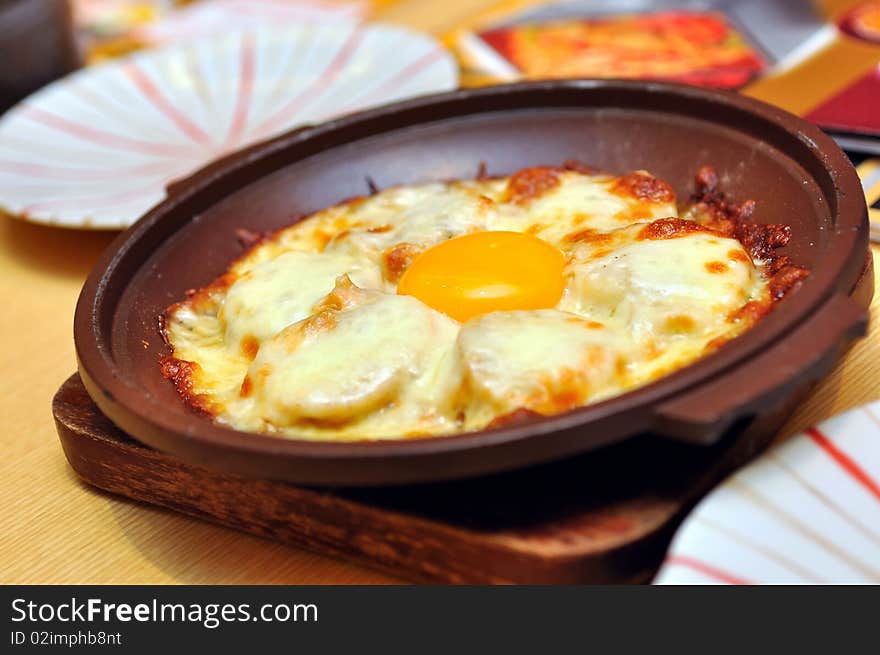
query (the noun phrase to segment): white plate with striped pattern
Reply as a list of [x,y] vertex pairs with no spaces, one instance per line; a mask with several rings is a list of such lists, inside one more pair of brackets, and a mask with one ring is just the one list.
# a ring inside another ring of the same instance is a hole
[[403,98],[448,90],[457,87],[457,68],[452,56],[428,36],[388,25],[345,22],[326,25],[252,29],[145,52],[80,71],[48,86],[24,101],[0,118],[0,212],[34,222],[87,229],[120,229],[128,226],[163,198],[167,183],[185,176],[219,156],[293,128]]
[[774,448],[724,482],[700,502],[678,530],[654,584],[799,584],[880,583],[880,400],[831,419]]

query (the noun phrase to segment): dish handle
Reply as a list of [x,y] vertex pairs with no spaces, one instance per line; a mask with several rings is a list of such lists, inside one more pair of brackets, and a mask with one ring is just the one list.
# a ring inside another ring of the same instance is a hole
[[774,408],[799,387],[817,380],[829,372],[840,355],[852,342],[866,333],[868,318],[867,311],[846,295],[837,293],[794,331],[771,347],[732,372],[700,385],[662,404],[655,409],[654,433],[684,442],[706,445],[714,443],[738,420],[751,417]]

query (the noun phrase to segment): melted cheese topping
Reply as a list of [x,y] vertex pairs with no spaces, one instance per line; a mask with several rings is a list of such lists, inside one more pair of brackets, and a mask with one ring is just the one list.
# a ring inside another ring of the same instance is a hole
[[459,328],[458,323],[411,297],[379,293],[366,295],[344,308],[326,308],[304,320],[290,325],[262,345],[248,372],[239,397],[228,404],[231,421],[236,427],[272,431],[297,423],[304,434],[319,436],[329,429],[344,437],[379,437],[404,425],[416,433],[451,431],[455,425],[451,401],[457,386],[451,356]]
[[470,321],[462,327],[458,340],[458,355],[464,369],[468,406],[465,413],[471,426],[483,426],[496,418],[524,409],[544,414],[559,413],[619,390],[624,379],[617,372],[633,355],[634,345],[599,323],[557,309],[490,313]]
[[229,345],[239,344],[243,352],[254,349],[289,325],[310,316],[316,303],[333,290],[335,281],[340,275],[347,274],[357,285],[368,288],[376,288],[382,285],[381,271],[373,262],[337,253],[319,253],[290,251],[258,264],[241,274],[228,290],[217,317],[226,325],[225,338]]
[[502,179],[447,182],[393,188],[331,207],[266,238],[230,266],[227,275],[167,311],[166,336],[173,349],[175,383],[190,403],[236,429],[319,440],[356,440],[438,435],[485,428],[523,410],[549,415],[617,395],[680,368],[751,326],[757,315],[740,310],[749,303],[768,303],[768,282],[759,262],[753,262],[741,244],[694,222],[679,219],[671,188],[643,171],[619,177],[537,167]]
[[758,299],[763,293],[763,279],[738,241],[706,233],[696,233],[681,237],[661,240],[640,239],[637,230],[626,230],[628,237],[613,248],[597,250],[596,246],[580,248],[567,267],[566,295],[559,307],[601,321],[627,325],[637,340],[683,335],[705,337],[730,329],[729,315],[748,301]]

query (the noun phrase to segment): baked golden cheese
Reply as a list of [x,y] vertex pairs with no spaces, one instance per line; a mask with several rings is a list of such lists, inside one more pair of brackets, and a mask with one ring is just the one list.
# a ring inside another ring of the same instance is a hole
[[571,166],[528,168],[506,177],[428,183],[390,188],[322,210],[291,226],[258,239],[219,279],[166,310],[162,330],[172,352],[160,364],[190,406],[235,429],[303,439],[341,441],[424,437],[477,430],[530,416],[557,414],[632,390],[693,362],[750,327],[806,273],[772,251],[788,239],[785,228],[748,222],[754,203],[731,204],[717,189],[717,178],[709,168],[700,169],[695,195],[679,217],[677,198],[668,184],[641,170],[619,177]]

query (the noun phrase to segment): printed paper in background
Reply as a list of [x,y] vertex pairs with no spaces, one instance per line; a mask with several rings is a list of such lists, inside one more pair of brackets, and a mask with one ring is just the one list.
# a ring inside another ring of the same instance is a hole
[[446,43],[455,50],[462,67],[465,86],[523,79],[574,77],[622,77],[679,81],[703,86],[735,89],[807,117],[848,138],[867,151],[880,152],[880,142],[874,141],[880,130],[880,0],[856,2],[849,0],[800,1],[780,0],[569,0],[560,2],[504,1],[467,21],[446,35]]
[[612,15],[580,19],[565,18],[500,27],[477,33],[471,44],[472,51],[491,66],[513,78],[539,79],[585,77],[617,77],[666,80],[720,88],[740,88],[767,68],[766,59],[721,12],[673,10],[642,14]]
[[[880,62],[865,73],[822,102],[806,113],[808,119],[836,132],[868,135],[880,138]],[[880,51],[880,1],[860,2],[852,9],[843,13],[837,20],[837,25],[844,39],[855,44],[861,42],[861,47],[868,48],[876,47]]]

